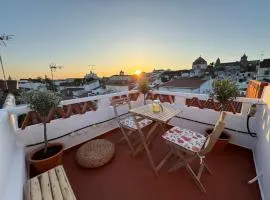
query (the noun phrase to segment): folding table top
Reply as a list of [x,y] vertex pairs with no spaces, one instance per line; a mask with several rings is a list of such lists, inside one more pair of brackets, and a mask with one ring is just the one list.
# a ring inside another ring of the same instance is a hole
[[147,104],[149,105],[146,105],[129,110],[129,112],[137,115],[151,119],[155,121],[159,121],[165,123],[175,116],[181,112],[181,111],[182,110],[178,109],[171,107],[173,106],[167,105],[162,104],[163,109],[164,110],[157,113],[153,112],[152,108],[152,104]]

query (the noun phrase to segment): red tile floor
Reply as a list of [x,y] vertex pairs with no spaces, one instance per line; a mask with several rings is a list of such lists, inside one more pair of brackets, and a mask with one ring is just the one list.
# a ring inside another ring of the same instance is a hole
[[[254,200],[261,199],[258,185],[256,182],[250,185],[246,182],[255,176],[255,170],[251,151],[234,145],[228,145],[223,153],[218,154],[213,152],[207,156],[207,163],[215,174],[211,175],[205,172],[202,176],[202,182],[206,188],[207,194],[202,193],[197,187],[192,178],[184,168],[179,169],[178,171],[169,173],[167,170],[174,160],[172,159],[161,169],[158,177],[155,176],[150,166],[145,152],[141,152],[136,158],[131,158],[127,144],[121,143],[116,146],[116,151],[113,160],[105,166],[95,169],[83,169],[76,164],[75,158],[77,146],[65,152],[64,157],[63,164],[75,194],[78,200],[159,200],[177,200],[181,199],[196,200],[200,199],[227,200]],[[169,149],[161,138],[157,137],[154,142],[151,149],[154,160],[159,161]],[[105,138],[113,142],[117,142],[122,135],[118,128],[106,134]],[[194,163],[195,167],[199,165]]]

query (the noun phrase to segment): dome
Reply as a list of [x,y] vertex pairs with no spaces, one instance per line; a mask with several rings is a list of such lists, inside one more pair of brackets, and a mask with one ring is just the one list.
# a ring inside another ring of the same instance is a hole
[[196,64],[194,65],[201,64],[207,64],[206,60],[204,60],[200,55],[200,57],[196,59],[193,63],[193,65]]
[[247,61],[247,57],[248,58],[245,53],[241,58],[241,61]]

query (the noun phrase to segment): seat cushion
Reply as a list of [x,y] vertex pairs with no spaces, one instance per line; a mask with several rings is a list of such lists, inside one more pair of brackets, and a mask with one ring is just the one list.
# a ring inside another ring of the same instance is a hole
[[167,131],[162,137],[166,140],[182,147],[193,152],[197,152],[201,150],[206,140],[206,137],[199,133],[194,132],[190,130],[182,128],[176,126]]
[[[134,121],[132,116],[130,116],[125,118],[121,120],[120,119],[120,123],[124,126],[126,126],[133,129],[137,129],[137,127]],[[138,123],[141,129],[142,128],[143,128],[151,124],[152,122],[152,120],[148,119],[146,119],[146,118],[140,121],[139,120],[141,119],[136,118],[138,119]]]

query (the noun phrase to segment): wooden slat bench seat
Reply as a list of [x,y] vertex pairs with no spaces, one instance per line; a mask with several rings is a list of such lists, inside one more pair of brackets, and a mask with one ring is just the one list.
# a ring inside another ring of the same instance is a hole
[[33,178],[29,180],[30,196],[30,200],[76,200],[76,198],[74,194],[70,184],[68,180],[64,169],[62,165],[60,165],[56,167]]

